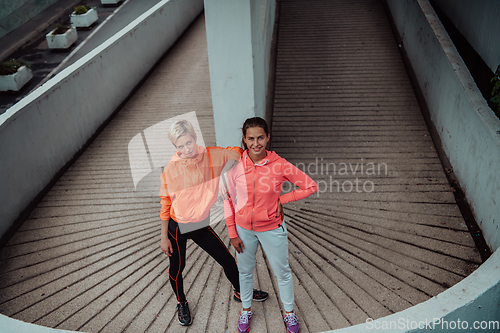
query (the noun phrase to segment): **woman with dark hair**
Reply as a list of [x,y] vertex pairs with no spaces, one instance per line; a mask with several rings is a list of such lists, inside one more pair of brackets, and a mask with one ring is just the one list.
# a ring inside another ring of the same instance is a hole
[[[270,139],[269,128],[264,119],[257,117],[246,119],[242,129],[242,144],[244,151],[241,160],[228,174],[228,198],[224,201],[225,218],[230,239],[237,252],[241,298],[243,308],[240,315],[237,327],[239,332],[246,333],[250,330],[250,320],[252,316],[251,305],[253,285],[253,276],[258,245],[260,243],[266,255],[277,278],[282,303],[285,311],[284,319],[288,333],[296,333],[300,331],[298,318],[293,309],[294,296],[292,275],[288,262],[288,244],[287,231],[282,211],[282,204],[302,199],[317,191],[317,185],[312,179],[299,169],[272,151],[267,151],[266,146]],[[300,188],[281,195],[282,183],[289,180]]]

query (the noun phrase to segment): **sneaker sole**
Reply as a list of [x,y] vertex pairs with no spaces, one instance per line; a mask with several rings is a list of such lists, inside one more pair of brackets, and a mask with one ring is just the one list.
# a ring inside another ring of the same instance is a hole
[[188,323],[182,323],[179,319],[178,321],[181,326],[190,326],[191,325],[193,320],[191,319],[192,320]]
[[[285,329],[287,330],[287,333],[293,333],[287,329],[289,328]],[[295,332],[297,333],[300,333],[300,329],[299,327],[299,331]]]
[[237,331],[240,333],[248,333],[250,330],[250,326],[251,328],[250,324],[247,331],[240,331],[238,327],[237,326]]
[[[287,326],[286,329],[287,333],[292,333],[291,330],[290,332]],[[300,333],[300,326],[299,329],[296,333]]]

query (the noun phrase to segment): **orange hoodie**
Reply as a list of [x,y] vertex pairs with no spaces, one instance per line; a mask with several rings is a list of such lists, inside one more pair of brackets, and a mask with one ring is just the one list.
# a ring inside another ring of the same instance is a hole
[[218,195],[219,178],[222,171],[229,159],[239,161],[241,155],[242,149],[238,147],[229,147],[225,148],[215,147],[206,147],[198,146],[198,152],[196,157],[192,158],[184,159],[180,157],[178,152],[172,156],[171,160],[164,169],[161,178],[161,184],[159,196],[161,197],[161,205],[160,220],[169,220],[170,217],[179,223],[201,222],[208,217],[210,210],[215,203]]
[[[224,213],[230,239],[238,236],[235,225],[236,224],[243,228],[260,232],[275,229],[282,223],[282,217],[276,217],[277,203],[279,198],[282,204],[302,199],[316,192],[318,188],[316,183],[302,171],[272,151],[266,151],[267,155],[259,164],[254,164],[248,155],[248,150],[244,150],[241,161],[228,173],[228,186],[230,198],[224,201]],[[290,181],[300,188],[281,195],[283,181]]]

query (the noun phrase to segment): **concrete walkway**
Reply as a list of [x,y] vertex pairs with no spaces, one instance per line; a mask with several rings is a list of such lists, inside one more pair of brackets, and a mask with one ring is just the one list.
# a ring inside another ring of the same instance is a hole
[[289,218],[291,264],[296,275],[297,303],[308,330],[318,332],[364,322],[368,318],[378,318],[407,308],[428,299],[464,278],[480,263],[480,258],[454,199],[413,92],[381,2],[373,0],[359,1],[307,1],[282,1],[279,36],[273,131],[273,149],[293,163],[305,168],[317,182],[322,193],[286,207]]
[[[451,192],[412,90],[381,3],[375,0],[347,1],[281,1],[281,8],[273,130],[273,149],[293,163],[309,172],[319,184],[321,193],[299,202],[286,205],[290,245],[290,263],[294,276],[297,311],[301,320],[302,332],[319,332],[364,322],[368,317],[377,318],[405,309],[428,299],[461,280],[480,264],[479,256]],[[168,281],[168,261],[159,248],[159,202],[158,197],[134,191],[128,159],[128,143],[139,132],[165,119],[196,110],[206,145],[215,144],[204,20],[200,17],[154,72],[86,151],[62,177],[0,253],[0,313],[38,325],[89,332],[234,332],[241,304],[231,299],[232,291],[219,266],[194,244],[188,242],[188,261],[185,272],[185,287],[194,318],[193,327],[178,326],[175,311],[175,299]],[[276,282],[264,254],[259,252],[255,287],[270,291],[270,300],[253,304],[252,332],[285,332]],[[224,223],[219,223],[215,228],[225,242],[229,243]]]

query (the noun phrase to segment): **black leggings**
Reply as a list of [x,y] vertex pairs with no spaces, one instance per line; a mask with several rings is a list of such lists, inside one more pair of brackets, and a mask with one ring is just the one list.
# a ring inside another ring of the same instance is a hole
[[226,276],[233,286],[236,291],[240,292],[239,279],[239,274],[235,259],[228,250],[222,241],[210,226],[201,228],[181,235],[178,223],[172,219],[169,219],[168,236],[173,248],[172,256],[170,256],[169,274],[170,282],[179,302],[185,302],[186,298],[184,293],[182,272],[185,267],[186,257],[186,251],[187,239],[191,239],[219,263],[223,268]]

